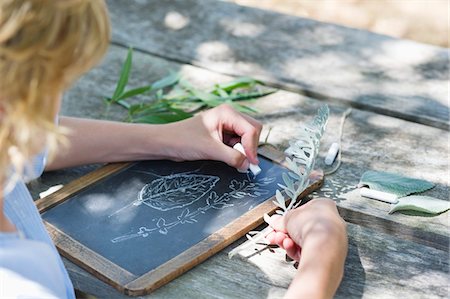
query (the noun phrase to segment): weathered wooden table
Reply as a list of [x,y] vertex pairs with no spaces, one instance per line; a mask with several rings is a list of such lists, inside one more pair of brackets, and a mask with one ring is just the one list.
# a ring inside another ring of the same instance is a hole
[[[264,136],[271,127],[269,142],[283,148],[295,133],[296,125],[311,118],[319,106],[325,102],[331,107],[331,117],[322,143],[321,158],[336,139],[341,115],[349,106],[354,108],[344,127],[342,165],[336,173],[326,177],[324,187],[314,196],[324,196],[336,200],[341,214],[348,223],[349,249],[343,281],[335,298],[449,298],[449,212],[433,217],[410,216],[398,213],[388,215],[389,205],[360,197],[355,187],[362,173],[368,170],[390,171],[432,181],[437,186],[426,194],[449,200],[449,50],[348,28],[236,5],[221,1],[181,0],[176,1],[126,0],[108,1],[113,27],[113,36],[109,52],[101,65],[84,76],[65,96],[61,114],[82,117],[101,118],[103,111],[102,95],[112,94],[128,45],[135,49],[131,87],[165,76],[170,70],[178,71],[201,87],[244,75],[255,77],[281,90],[252,104],[262,112],[256,117],[265,124]],[[239,257],[228,260],[227,252],[245,240],[241,240],[153,293],[149,297],[164,298],[277,298],[283,295],[296,270],[284,260],[282,252],[271,253],[267,251],[248,259]],[[76,289],[103,298],[122,298],[126,297],[69,261],[64,260]],[[29,185],[34,195],[52,185],[67,182],[97,167],[87,166],[47,174]],[[113,118],[122,119],[121,111],[112,109]]]

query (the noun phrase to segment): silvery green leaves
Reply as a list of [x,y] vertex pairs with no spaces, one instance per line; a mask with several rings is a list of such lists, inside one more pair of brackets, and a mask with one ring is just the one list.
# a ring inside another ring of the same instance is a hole
[[[329,115],[329,109],[327,105],[324,105],[319,108],[318,112],[313,121],[300,127],[298,135],[295,139],[290,142],[290,147],[284,152],[291,156],[285,159],[287,166],[290,171],[282,176],[284,184],[279,184],[281,189],[276,191],[274,203],[279,209],[275,212],[282,215],[291,209],[298,207],[302,201],[298,197],[305,191],[309,184],[309,178],[314,166],[320,145],[320,140],[325,130]],[[269,226],[260,231],[251,231],[246,236],[250,242],[242,244],[229,252],[228,256],[231,258],[237,253],[247,249],[251,246],[255,246],[265,239],[265,236],[274,230]],[[270,218],[267,214],[264,214],[264,221],[269,224]],[[285,204],[289,201],[288,205]]]
[[433,183],[423,180],[412,178],[406,177],[398,174],[386,172],[376,171],[367,171],[361,177],[359,185],[361,186],[365,185],[372,189],[380,191],[397,195],[397,197],[403,197],[410,194],[422,192],[430,189],[434,187]]
[[393,213],[396,211],[406,211],[404,210],[414,211],[431,214],[439,214],[444,212],[450,210],[450,201],[442,200],[435,198],[427,196],[422,196],[414,195],[410,196],[399,198],[397,203],[391,206],[389,213]]
[[430,214],[440,214],[450,209],[450,202],[428,196],[413,195],[409,196],[407,195],[424,192],[434,187],[433,183],[423,180],[403,176],[398,174],[378,171],[367,171],[362,176],[359,185],[360,187],[367,186],[371,189],[393,195],[397,198],[397,202],[391,205],[389,213],[393,213],[397,211],[412,211]]
[[290,147],[284,152],[292,157],[286,157],[286,164],[290,171],[288,174],[283,174],[283,179],[284,185],[280,184],[279,185],[287,196],[291,199],[289,205],[286,206],[286,202],[284,197],[280,191],[277,191],[275,204],[281,209],[275,212],[282,215],[292,208],[296,208],[301,202],[297,197],[309,186],[309,177],[314,167],[317,155],[319,151],[321,138],[325,130],[329,115],[329,109],[327,105],[323,105],[318,109],[318,113],[311,122],[301,126],[297,137],[290,142]]

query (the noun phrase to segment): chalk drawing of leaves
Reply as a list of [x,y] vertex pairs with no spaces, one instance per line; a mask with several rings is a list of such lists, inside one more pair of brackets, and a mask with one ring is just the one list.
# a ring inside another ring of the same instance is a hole
[[228,207],[233,207],[233,204],[228,204],[225,202],[218,202],[211,206],[211,207],[215,209],[224,209]]
[[213,193],[212,191],[206,201],[207,205],[209,206],[216,202],[219,198],[219,197],[215,191],[213,191]]
[[249,195],[249,194],[243,191],[237,191],[232,193],[231,192],[230,196],[237,199],[241,199],[248,195]]
[[[228,194],[226,193],[219,197],[215,191],[212,191],[206,201],[207,206],[205,208],[223,209],[227,207],[231,207],[234,205],[226,204],[225,201],[228,197]],[[200,212],[204,213],[203,212],[202,210],[206,210],[203,208],[199,208]]]
[[234,197],[235,198],[242,198],[245,196],[253,197],[255,198],[269,193],[269,190],[265,189],[264,187],[271,183],[276,179],[274,178],[269,178],[267,177],[256,183],[251,183],[247,184],[244,188],[230,195]]
[[185,208],[182,213],[178,216],[177,217],[178,220],[180,224],[189,223],[194,223],[198,221],[194,218],[195,216],[195,214],[190,214],[189,208]]
[[138,201],[142,202],[148,206],[158,210],[164,211],[184,207],[193,203],[201,198],[213,188],[219,180],[218,176],[191,174],[176,174],[159,178],[144,186],[140,192],[138,197]]
[[161,218],[160,217],[156,225],[159,230],[160,233],[166,235],[168,232],[167,228],[165,226],[166,224],[165,219]]
[[244,188],[245,183],[249,181],[245,180],[240,182],[235,179],[234,179],[230,182],[229,187],[232,190],[238,190],[242,188],[243,186]]
[[[236,180],[232,180],[229,185],[229,192],[224,193],[219,196],[216,192],[211,190],[219,180],[219,177],[208,175],[184,174],[176,174],[162,177],[144,186],[139,195],[138,201],[154,208],[162,210],[164,208],[169,209],[182,207],[196,201],[207,194],[206,205],[197,209],[193,212],[187,207],[182,210],[181,214],[172,221],[167,222],[165,218],[159,218],[155,226],[151,228],[141,227],[137,233],[129,233],[115,238],[110,241],[116,243],[139,237],[145,238],[153,232],[158,232],[165,235],[173,228],[181,224],[191,224],[199,221],[195,218],[210,209],[223,209],[232,207],[236,204],[239,206],[246,206],[251,200],[240,200],[234,203],[227,203],[231,198],[242,199],[246,197],[256,197],[268,194],[269,190],[265,189],[264,187],[274,182],[275,178],[266,177],[254,182],[247,180],[240,181]],[[182,200],[186,195],[189,200]]]
[[145,227],[140,227],[138,233],[136,234],[140,235],[140,236],[145,238],[146,237],[151,233],[152,233],[153,230],[151,229],[149,229]]

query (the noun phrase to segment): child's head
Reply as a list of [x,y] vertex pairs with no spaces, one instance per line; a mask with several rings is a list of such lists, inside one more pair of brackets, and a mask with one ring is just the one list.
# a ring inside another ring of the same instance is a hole
[[60,134],[54,123],[62,92],[79,76],[96,64],[106,51],[109,42],[110,28],[106,7],[103,0],[0,0],[0,181],[12,164],[20,171],[24,162],[46,146],[53,151]]

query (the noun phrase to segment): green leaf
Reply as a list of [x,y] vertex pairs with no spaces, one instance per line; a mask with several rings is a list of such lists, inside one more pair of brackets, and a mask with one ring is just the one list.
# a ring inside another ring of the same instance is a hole
[[191,89],[190,91],[194,96],[203,101],[206,102],[220,101],[221,98],[220,97],[213,94],[209,93],[199,90],[195,89]]
[[277,91],[278,90],[272,89],[269,90],[252,92],[242,93],[230,96],[227,98],[223,98],[223,100],[239,101],[250,100],[268,95],[273,93]]
[[162,89],[170,86],[174,85],[179,82],[181,76],[180,73],[176,72],[174,73],[172,73],[165,77],[151,84],[151,89],[154,90]]
[[163,97],[163,90],[161,89],[157,91],[155,95],[155,96],[157,100],[161,100]]
[[216,85],[216,89],[220,89],[226,91],[226,92],[230,92],[235,89],[240,88],[242,88],[251,87],[257,84],[263,85],[264,84],[260,81],[247,77],[242,77],[227,83],[218,84]]
[[[154,109],[154,114],[146,114],[133,119],[133,122],[138,123],[161,124],[174,122],[186,119],[192,117],[193,115],[184,111],[167,106],[164,111],[159,111],[157,113]],[[150,108],[157,108],[155,107],[147,107]],[[148,113],[148,109],[146,112]]]
[[188,117],[181,115],[169,113],[159,113],[159,114],[143,116],[133,120],[134,123],[138,123],[157,124],[163,124],[170,123],[186,119],[190,117],[191,116]]
[[414,211],[432,214],[436,215],[444,212],[450,210],[450,202],[448,201],[435,198],[427,196],[420,196],[415,195],[411,196],[403,197],[398,199],[398,203],[394,204],[389,212],[390,214],[396,211]]
[[397,195],[399,197],[403,197],[413,193],[417,193],[425,191],[434,187],[433,183],[423,180],[406,177],[398,174],[386,172],[376,171],[366,171],[362,176],[359,185],[366,185],[370,188],[376,190],[393,194]]
[[221,97],[222,98],[227,98],[229,96],[227,92],[224,90],[220,88],[216,88],[215,92],[212,92],[215,94]]
[[232,107],[240,112],[246,113],[249,114],[256,114],[258,111],[250,107],[242,105],[232,102],[227,102],[227,104],[228,104]]
[[117,104],[123,107],[128,110],[129,108],[130,110],[131,105],[127,102],[123,100],[120,100],[116,101]]
[[119,97],[123,92],[128,82],[129,74],[131,69],[132,63],[132,48],[129,48],[127,56],[121,71],[120,77],[113,95],[112,97],[112,101],[117,101]]
[[167,102],[163,101],[157,101],[152,103],[144,104],[140,104],[131,106],[129,110],[130,113],[138,117],[147,115],[147,114],[151,115],[159,113],[165,113],[170,112],[170,106]]
[[144,87],[140,87],[133,89],[129,90],[119,96],[116,100],[120,100],[135,96],[136,95],[142,94],[150,90],[151,90],[151,86],[142,86]]
[[147,106],[141,103],[137,104],[135,104],[130,106],[128,110],[128,113],[131,115],[138,113],[144,109]]

